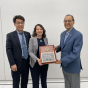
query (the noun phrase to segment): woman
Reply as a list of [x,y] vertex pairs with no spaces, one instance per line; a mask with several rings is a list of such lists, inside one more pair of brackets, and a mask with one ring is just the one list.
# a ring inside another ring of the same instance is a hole
[[39,52],[39,46],[44,46],[48,44],[48,40],[47,40],[44,27],[40,24],[37,24],[34,29],[32,36],[32,37],[29,42],[29,48],[30,62],[30,67],[32,79],[33,84],[33,88],[39,88],[39,77],[41,77],[41,84],[42,88],[47,88],[47,84],[46,80],[47,78],[48,64],[47,65],[43,65],[41,62]]

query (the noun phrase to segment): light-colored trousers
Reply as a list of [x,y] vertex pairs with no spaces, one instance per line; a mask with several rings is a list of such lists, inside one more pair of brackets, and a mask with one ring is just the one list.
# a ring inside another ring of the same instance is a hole
[[63,72],[65,83],[65,88],[80,88],[80,73],[68,73],[62,70]]

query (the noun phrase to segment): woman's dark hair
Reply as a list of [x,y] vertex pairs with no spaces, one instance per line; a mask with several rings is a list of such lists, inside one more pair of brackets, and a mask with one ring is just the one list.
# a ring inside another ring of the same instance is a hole
[[45,38],[46,36],[45,32],[46,32],[44,28],[41,24],[37,24],[36,26],[35,24],[34,30],[32,35],[33,37],[37,36],[36,31],[36,27],[39,26],[41,27],[43,31],[42,38]]
[[14,15],[13,21],[15,24],[16,20],[16,19],[20,19],[24,21],[25,23],[25,21],[24,17],[20,15],[16,15],[15,17]]

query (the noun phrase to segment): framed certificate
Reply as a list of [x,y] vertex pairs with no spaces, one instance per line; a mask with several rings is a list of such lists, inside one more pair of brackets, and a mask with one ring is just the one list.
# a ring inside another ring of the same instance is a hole
[[45,46],[39,46],[39,48],[40,58],[43,64],[47,64],[54,63],[57,61],[56,54],[54,49],[54,45],[47,45]]

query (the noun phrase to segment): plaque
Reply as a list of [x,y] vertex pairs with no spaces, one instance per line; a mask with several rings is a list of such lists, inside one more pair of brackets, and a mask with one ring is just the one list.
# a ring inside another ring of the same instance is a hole
[[40,60],[41,58],[42,64],[45,64],[56,63],[57,60],[56,55],[54,48],[54,45],[48,45],[44,46],[39,46]]

